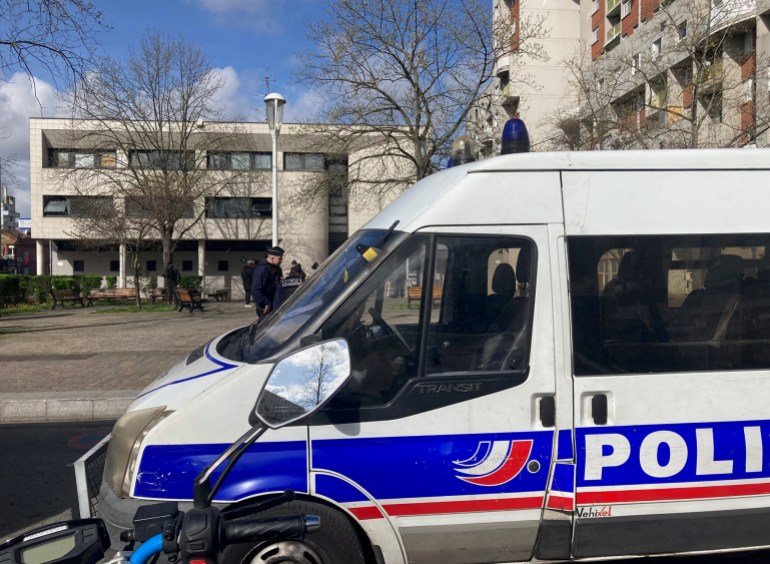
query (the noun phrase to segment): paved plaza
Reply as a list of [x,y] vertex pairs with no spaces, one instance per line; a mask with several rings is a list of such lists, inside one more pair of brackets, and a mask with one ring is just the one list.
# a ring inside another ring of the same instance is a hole
[[107,419],[118,417],[139,391],[195,348],[223,332],[252,323],[255,318],[255,310],[244,308],[242,302],[216,302],[205,304],[203,312],[109,313],[109,307],[69,308],[58,310],[0,316],[0,421],[37,421]]

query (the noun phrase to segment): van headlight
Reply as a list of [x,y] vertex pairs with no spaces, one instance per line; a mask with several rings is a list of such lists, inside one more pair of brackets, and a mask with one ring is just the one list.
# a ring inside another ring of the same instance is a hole
[[114,425],[107,453],[103,477],[117,495],[127,497],[130,493],[131,476],[134,472],[141,444],[149,431],[172,412],[165,412],[165,405],[152,408],[125,413]]

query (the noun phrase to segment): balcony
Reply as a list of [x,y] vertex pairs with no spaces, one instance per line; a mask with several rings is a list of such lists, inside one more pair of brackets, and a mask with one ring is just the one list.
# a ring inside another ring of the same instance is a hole
[[724,77],[724,71],[722,59],[718,59],[708,66],[702,67],[701,72],[700,89],[703,91],[711,91],[721,89],[722,82]]
[[607,28],[605,42],[605,46],[620,36],[621,30],[621,25],[622,24],[618,23],[614,25]]
[[619,13],[620,9],[621,0],[606,0],[606,11],[605,15],[609,17],[618,13]]
[[649,104],[651,108],[657,109],[661,109],[666,108],[667,100],[667,94],[664,90],[664,92],[657,93],[653,92],[651,96]]
[[757,10],[757,0],[712,0],[711,7],[711,21],[710,26],[713,31],[732,25],[756,16]]

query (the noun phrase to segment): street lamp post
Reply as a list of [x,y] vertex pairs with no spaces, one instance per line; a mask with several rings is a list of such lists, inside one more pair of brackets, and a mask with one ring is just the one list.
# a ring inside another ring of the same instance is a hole
[[283,116],[283,108],[286,103],[285,97],[277,93],[270,93],[264,99],[266,106],[266,112],[267,120],[272,139],[272,246],[278,246],[278,210],[277,187],[277,139],[281,128]]

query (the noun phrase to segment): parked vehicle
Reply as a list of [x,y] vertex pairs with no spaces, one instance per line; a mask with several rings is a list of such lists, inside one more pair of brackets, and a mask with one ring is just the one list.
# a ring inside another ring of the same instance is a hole
[[[770,406],[770,175],[770,150],[702,150],[678,151],[514,154],[456,167],[420,181],[354,235],[265,322],[220,336],[186,358],[141,393],[113,430],[97,506],[111,533],[129,527],[136,508],[149,500],[193,503],[192,479],[251,426],[253,391],[278,363],[287,363],[306,346],[342,339],[350,349],[352,378],[332,401],[305,422],[266,432],[222,483],[214,500],[221,505],[251,503],[289,488],[296,491],[304,512],[322,516],[322,534],[304,545],[323,562],[488,562],[572,559],[728,550],[770,546]],[[262,546],[256,543],[243,552],[245,560]]]

